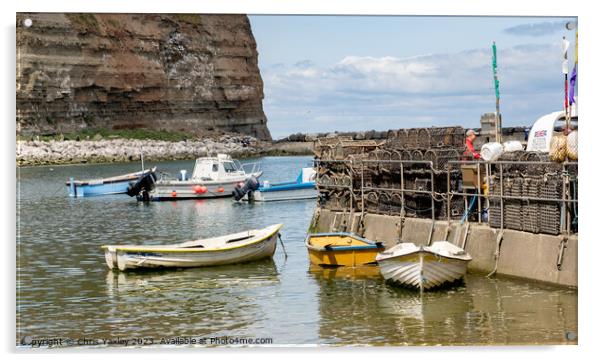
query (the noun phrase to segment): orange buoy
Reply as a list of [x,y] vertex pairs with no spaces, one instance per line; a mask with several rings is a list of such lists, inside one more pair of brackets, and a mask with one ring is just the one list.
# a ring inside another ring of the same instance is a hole
[[172,191],[171,195],[172,197],[176,197],[177,195],[176,191],[174,191],[176,190]]
[[222,187],[221,187],[217,189],[217,192],[221,193],[224,192],[224,188]]
[[202,194],[206,192],[206,187],[205,187],[201,185],[195,185],[193,188],[194,192],[197,194]]

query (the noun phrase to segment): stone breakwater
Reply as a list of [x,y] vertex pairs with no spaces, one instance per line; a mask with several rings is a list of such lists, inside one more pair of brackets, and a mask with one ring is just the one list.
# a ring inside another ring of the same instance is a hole
[[225,153],[239,157],[250,156],[256,154],[262,143],[251,137],[223,137],[219,139],[188,140],[177,142],[150,140],[115,139],[109,140],[58,141],[54,140],[46,141],[17,141],[16,160],[18,166],[54,164],[87,163],[105,163],[139,161],[142,153],[147,161],[191,159],[211,153]]
[[17,141],[16,148],[16,162],[18,166],[27,166],[61,164],[90,163],[106,163],[139,161],[142,153],[145,161],[178,160],[192,159],[210,154],[223,153],[239,158],[269,155],[307,155],[312,153],[312,143],[273,143],[269,141],[262,141],[250,136],[223,136],[219,138],[210,138],[175,142],[154,140],[115,139],[87,140],[78,141],[72,140],[60,141],[56,140],[44,141]]

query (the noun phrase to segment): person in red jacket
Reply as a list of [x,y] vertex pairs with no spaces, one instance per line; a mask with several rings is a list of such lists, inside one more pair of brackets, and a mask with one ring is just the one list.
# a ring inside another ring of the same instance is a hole
[[480,159],[481,158],[480,154],[476,151],[473,142],[476,139],[477,135],[475,131],[471,129],[469,129],[466,133],[466,142],[465,140],[466,149],[464,153],[464,155],[469,157],[472,156],[472,158],[476,159]]

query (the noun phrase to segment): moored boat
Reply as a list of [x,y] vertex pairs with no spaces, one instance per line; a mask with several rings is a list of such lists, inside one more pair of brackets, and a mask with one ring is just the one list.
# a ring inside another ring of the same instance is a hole
[[104,195],[127,193],[129,185],[147,177],[155,177],[156,166],[153,168],[137,172],[122,175],[99,179],[77,180],[72,178],[65,184],[67,185],[70,197],[80,197]]
[[[178,178],[171,178],[163,176],[155,182],[150,191],[144,190],[137,195],[137,199],[145,201],[156,201],[186,199],[196,199],[211,198],[232,197],[234,189],[251,177],[260,177],[262,173],[258,163],[243,165],[229,156],[224,154],[217,154],[219,155],[198,158],[195,163],[194,169],[189,179],[185,170],[181,172]],[[243,166],[248,166],[252,168],[248,173]]]
[[321,233],[309,234],[306,238],[305,243],[309,253],[310,263],[315,265],[335,267],[344,266],[357,267],[355,266],[375,265],[375,258],[378,252],[385,249],[381,242],[368,240],[353,233],[338,232],[336,233]]
[[213,266],[247,262],[272,257],[275,251],[279,231],[284,224],[275,224],[259,230],[250,230],[238,233],[222,236],[185,242],[180,244],[147,246],[133,245],[104,245],[105,259],[110,269],[125,270],[129,269],[166,267],[177,268]]
[[473,258],[461,248],[446,241],[438,241],[429,246],[418,245],[411,243],[401,243],[379,253],[376,257],[381,273],[385,279],[395,282],[405,286],[422,290],[427,290],[441,285],[447,282],[452,282],[463,278],[466,273],[468,262]]
[[265,181],[261,184],[257,190],[253,191],[251,190],[243,194],[242,192],[235,194],[235,199],[243,201],[259,201],[259,202],[316,199],[318,195],[315,180],[316,172],[312,167],[302,168],[295,181],[272,183]]

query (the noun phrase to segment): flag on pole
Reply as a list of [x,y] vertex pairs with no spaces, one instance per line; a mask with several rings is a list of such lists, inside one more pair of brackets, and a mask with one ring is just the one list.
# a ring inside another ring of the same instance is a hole
[[492,67],[494,78],[494,85],[496,98],[500,99],[499,86],[499,81],[497,75],[497,50],[495,42],[494,42],[492,46],[493,55],[492,60]]
[[573,105],[575,102],[574,95],[575,97],[575,88],[577,77],[577,65],[576,63],[573,69],[570,79],[569,99],[569,105]]
[[563,57],[562,70],[563,74],[568,75],[569,71],[568,62],[568,51],[570,44],[570,42],[564,38],[563,37],[563,42],[562,46],[563,50]]

